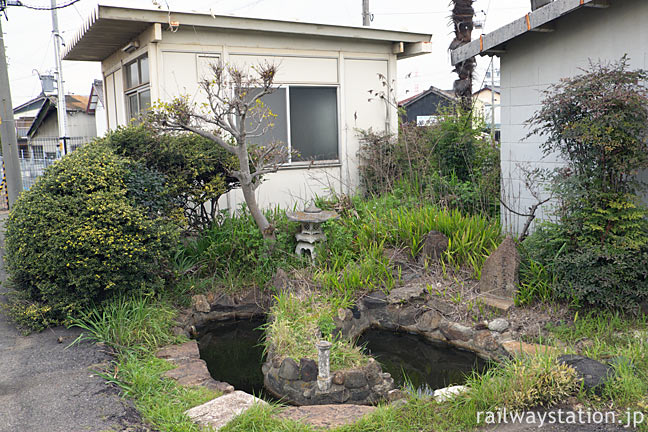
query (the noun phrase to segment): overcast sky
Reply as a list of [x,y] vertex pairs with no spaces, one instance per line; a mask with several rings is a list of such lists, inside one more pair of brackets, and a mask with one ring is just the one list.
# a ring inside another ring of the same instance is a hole
[[[410,96],[426,89],[431,85],[444,89],[450,89],[455,78],[451,71],[447,48],[452,38],[452,29],[449,23],[449,0],[370,0],[370,8],[374,17],[372,27],[433,34],[433,53],[422,57],[400,61],[398,68],[398,85],[400,97]],[[7,14],[9,21],[3,21],[13,103],[17,106],[40,94],[40,83],[34,70],[44,73],[53,70],[54,62],[50,12],[29,10],[23,7],[8,7]],[[358,26],[362,24],[361,10],[362,0],[162,0],[158,0],[165,8],[168,4],[172,10],[186,10],[209,11],[213,13],[286,20]],[[477,0],[474,4],[478,20],[485,20],[484,32],[489,32],[525,14],[530,8],[530,0]],[[66,92],[88,95],[92,80],[101,78],[100,65],[93,62],[66,62],[63,65]],[[72,6],[59,11],[59,24],[65,39],[69,40],[77,33],[98,1],[94,0],[82,0]],[[111,4],[123,4],[132,7],[152,7],[152,0],[112,0]],[[483,82],[484,72],[490,63],[490,58],[479,58],[479,71],[474,86],[476,90]],[[21,0],[25,4],[36,6],[49,6],[50,0]],[[472,36],[477,38],[482,30],[476,29]],[[60,4],[69,0],[59,0]]]

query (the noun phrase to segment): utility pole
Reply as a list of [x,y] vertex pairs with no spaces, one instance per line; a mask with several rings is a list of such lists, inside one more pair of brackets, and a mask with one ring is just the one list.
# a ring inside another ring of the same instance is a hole
[[57,106],[60,154],[63,156],[67,153],[67,122],[66,116],[67,114],[65,96],[63,81],[63,75],[60,51],[61,35],[60,37],[57,14],[57,4],[56,0],[51,0],[52,25],[53,29],[54,49],[57,83],[57,96],[58,101]]
[[[5,49],[4,39],[4,35],[2,31],[2,17],[0,16],[0,137],[2,148],[2,152],[6,173],[6,183],[9,201],[9,207],[12,207],[23,187],[18,156],[17,133],[13,111]],[[0,13],[4,11],[0,9]]]
[[492,81],[491,88],[491,137],[493,143],[495,140],[495,64],[494,57],[493,55],[491,65],[491,83]]
[[371,20],[371,14],[369,10],[369,0],[363,0],[362,7],[363,5],[362,19],[363,17],[363,26],[370,26]]

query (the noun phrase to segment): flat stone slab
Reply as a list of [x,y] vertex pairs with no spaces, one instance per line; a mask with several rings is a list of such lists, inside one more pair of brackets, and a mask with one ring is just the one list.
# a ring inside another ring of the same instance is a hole
[[266,402],[242,391],[236,391],[214,399],[202,405],[190,409],[185,412],[195,423],[202,427],[211,427],[214,431],[218,431],[233,419],[247,410],[256,404],[265,405]]
[[279,415],[279,417],[296,421],[318,428],[330,429],[346,425],[352,424],[376,410],[375,406],[351,405],[312,405],[314,406],[293,407],[289,407],[283,410]]
[[199,349],[196,341],[192,340],[185,343],[177,345],[170,345],[162,348],[155,353],[157,357],[168,361],[177,367],[164,373],[165,377],[176,381],[179,385],[187,387],[200,386],[205,387],[211,390],[227,393],[234,391],[234,387],[227,383],[214,380],[210,374],[205,361],[200,359]]
[[552,353],[556,353],[557,349],[549,346],[537,344],[530,344],[525,342],[517,341],[508,341],[500,343],[502,346],[509,355],[514,356],[518,356],[522,354],[529,355],[543,354]]
[[179,364],[180,362],[192,359],[199,359],[200,357],[198,346],[196,342],[192,340],[179,345],[169,345],[157,351],[156,357],[170,361],[175,364]]
[[422,285],[413,285],[396,288],[391,291],[388,296],[387,299],[389,303],[406,303],[423,297],[426,292],[427,292],[426,287]]
[[478,298],[487,306],[492,308],[503,312],[507,312],[514,306],[514,302],[513,298],[506,298],[493,295],[489,294],[484,294]]

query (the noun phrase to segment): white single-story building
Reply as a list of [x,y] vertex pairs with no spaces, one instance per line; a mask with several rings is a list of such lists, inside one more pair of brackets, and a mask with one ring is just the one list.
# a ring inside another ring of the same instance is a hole
[[[277,116],[272,134],[302,155],[302,160],[294,160],[284,165],[279,172],[267,176],[265,182],[257,191],[260,203],[264,207],[301,205],[316,195],[324,195],[332,191],[353,193],[359,185],[357,128],[397,131],[397,108],[378,99],[370,101],[370,90],[384,91],[379,74],[392,84],[397,76],[397,60],[431,52],[431,35],[368,28],[317,24],[141,9],[100,5],[80,33],[68,45],[63,60],[99,61],[102,65],[106,108],[109,130],[124,125],[155,101],[166,101],[185,93],[199,102],[205,100],[197,84],[208,72],[209,64],[220,61],[239,66],[254,66],[266,61],[278,65],[276,83],[280,88],[264,101]],[[239,193],[231,193],[219,205],[233,209],[243,200]]]
[[[524,123],[540,108],[544,90],[561,79],[579,74],[582,68],[587,68],[590,61],[617,61],[625,54],[629,55],[631,68],[648,68],[648,0],[554,0],[517,20],[452,51],[452,63],[455,64],[477,55],[498,55],[501,60],[501,142],[502,199],[510,208],[525,214],[530,206],[537,202],[526,186],[524,180],[524,169],[533,167],[552,168],[560,164],[558,157],[543,157],[540,147],[542,137],[536,136],[526,137],[529,131]],[[502,207],[502,219],[505,229],[512,232],[519,232],[524,224],[526,217],[517,216]],[[550,203],[538,212],[540,219],[549,217]]]

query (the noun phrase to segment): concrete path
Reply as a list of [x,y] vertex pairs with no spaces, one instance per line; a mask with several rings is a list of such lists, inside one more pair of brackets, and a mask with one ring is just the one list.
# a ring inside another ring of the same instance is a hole
[[[41,333],[23,336],[0,310],[0,432],[113,432],[122,431],[141,432],[148,431],[131,403],[121,398],[117,389],[107,384],[91,370],[102,363],[109,362],[111,358],[92,343],[66,348],[78,335],[80,331],[61,328],[49,329]],[[0,258],[4,258],[4,222],[7,214],[0,214]],[[0,287],[0,301],[5,302],[6,287]],[[0,269],[0,278],[3,282],[7,278],[4,269]],[[59,337],[63,339],[62,343],[57,342]]]

